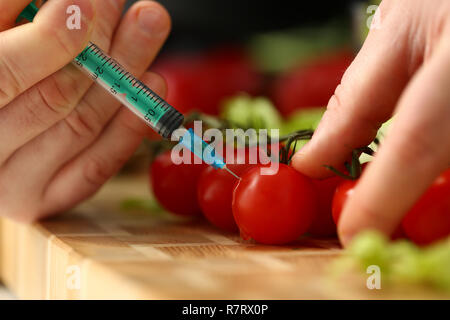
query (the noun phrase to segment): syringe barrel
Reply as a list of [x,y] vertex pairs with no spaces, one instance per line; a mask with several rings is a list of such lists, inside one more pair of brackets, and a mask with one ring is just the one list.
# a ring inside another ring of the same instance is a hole
[[180,127],[184,121],[184,116],[153,91],[135,77],[129,73],[116,61],[103,52],[99,47],[92,43],[89,44],[76,58],[73,63],[86,73],[97,83],[106,89],[106,90],[144,121],[165,139],[169,139],[174,131]]

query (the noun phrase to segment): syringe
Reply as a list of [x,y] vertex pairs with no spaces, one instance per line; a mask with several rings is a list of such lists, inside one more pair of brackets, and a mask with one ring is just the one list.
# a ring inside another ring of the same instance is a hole
[[[165,139],[170,139],[174,131],[181,128],[184,121],[184,116],[177,110],[135,77],[124,69],[119,63],[106,54],[97,46],[93,43],[89,42],[88,46],[74,59],[73,63],[86,73],[97,83],[110,93],[125,106],[128,108]],[[191,130],[186,130],[184,134],[180,136],[180,142],[192,152],[216,169],[224,169],[237,178],[240,178],[227,168],[223,158],[214,153],[210,153],[207,160],[202,153],[193,148],[200,140],[204,148],[208,145]],[[32,1],[19,16],[31,22],[39,10]]]

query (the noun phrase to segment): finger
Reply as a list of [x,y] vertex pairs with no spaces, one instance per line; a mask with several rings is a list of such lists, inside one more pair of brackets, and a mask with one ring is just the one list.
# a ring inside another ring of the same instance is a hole
[[[45,203],[49,204],[45,211],[55,213],[66,209],[70,207],[95,193],[103,183],[116,173],[133,154],[141,142],[144,136],[153,130],[150,127],[126,108],[122,108],[95,143],[76,158],[65,166],[55,177],[51,182],[45,194]],[[165,96],[166,89],[165,82],[159,75],[149,72],[144,75],[143,82],[154,89],[160,96]],[[72,199],[68,203],[67,199]]]
[[[152,1],[140,1],[133,6],[127,13],[117,31],[111,53],[112,57],[124,66],[125,69],[139,78],[147,69],[158,53],[168,36],[170,29],[170,18],[166,10],[156,2]],[[67,118],[65,122],[71,128],[73,133],[86,138],[89,142],[96,137],[104,126],[113,116],[117,111],[121,105],[115,98],[99,86],[95,86],[88,93],[72,115]]]
[[[410,75],[410,70],[415,68],[408,57],[409,48],[406,40],[410,37],[405,31],[408,28],[398,28],[394,24],[399,21],[395,15],[388,15],[382,19],[381,29],[371,30],[370,34],[359,54],[346,72],[334,95],[329,102],[327,110],[311,141],[300,150],[293,158],[293,166],[298,170],[310,176],[320,178],[329,175],[329,171],[325,169],[323,165],[329,165],[337,167],[349,158],[353,149],[367,145],[375,138],[378,129],[382,123],[389,119],[402,91],[406,85]],[[394,36],[390,30],[399,30]]]
[[[0,33],[0,109],[20,94],[35,84],[63,67],[82,51],[89,38],[93,24],[94,8],[90,0],[62,0],[60,1],[52,1],[44,5],[36,17],[33,23],[26,24]],[[82,16],[80,29],[69,30],[66,25],[66,8],[72,4],[79,5]]]
[[[144,73],[159,51],[168,35],[170,27],[170,18],[164,8],[155,1],[140,1],[129,10],[118,28],[111,52],[111,56],[123,65],[125,69],[139,78]],[[58,145],[64,152],[67,161],[95,140],[109,121],[114,116],[121,105],[115,98],[99,86],[93,86],[74,111],[61,123],[62,129],[65,133],[61,137],[60,141],[78,141],[70,146],[62,142]],[[139,44],[139,48],[129,50],[132,44]],[[130,44],[130,39],[134,40]]]
[[0,32],[8,29],[14,26],[15,22],[21,13],[30,2],[29,0],[17,0],[13,1],[9,0],[0,0]]
[[[25,145],[11,156],[5,166],[9,172],[20,175],[24,165],[37,156],[39,157],[39,164],[32,166],[27,173],[29,180],[42,184],[47,183],[63,164],[69,161],[92,143],[98,136],[120,105],[110,96],[97,86],[93,86],[87,95],[91,96],[90,100],[84,99],[68,117]],[[138,76],[144,72],[157,51],[153,46],[156,42],[154,38],[139,27],[136,21],[139,12],[134,11],[134,15],[127,15],[117,30],[111,51],[112,57],[119,60],[123,65]],[[153,30],[160,28],[167,28],[169,22],[167,12],[156,9],[158,18],[153,21]],[[140,44],[139,50],[124,50],[124,46],[129,47],[130,39]],[[155,2],[143,1],[139,3],[149,5],[155,8],[163,8]],[[132,59],[138,59],[143,64],[140,66],[127,63]],[[95,96],[101,96],[105,101],[94,100]],[[162,46],[163,39],[159,38],[158,43],[158,48]],[[109,114],[109,109],[113,109],[113,113]],[[84,107],[86,103],[90,105]]]
[[390,235],[398,225],[405,213],[412,207],[415,202],[425,191],[437,176],[449,166],[450,158],[450,100],[450,92],[448,88],[450,81],[450,46],[448,42],[442,41],[430,60],[422,67],[409,86],[399,104],[395,122],[374,161],[367,169],[344,210],[339,227],[339,231],[341,239],[345,245],[358,232],[363,229],[377,229]]
[[[70,64],[37,84],[0,110],[0,142],[2,146],[0,150],[0,164],[5,160],[16,150],[67,116],[76,106],[92,84],[91,79],[74,66]],[[109,51],[114,31],[119,21],[124,4],[124,0],[110,0],[98,2],[97,8],[102,14],[96,22],[92,32],[92,41]]]

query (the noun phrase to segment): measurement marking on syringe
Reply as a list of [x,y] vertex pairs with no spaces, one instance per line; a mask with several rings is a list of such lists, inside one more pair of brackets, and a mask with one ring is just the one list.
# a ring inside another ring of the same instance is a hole
[[111,60],[113,58],[110,58],[104,62],[103,65],[103,66]]
[[125,73],[124,73],[120,79],[121,80],[126,76],[128,75],[128,72],[127,72]]

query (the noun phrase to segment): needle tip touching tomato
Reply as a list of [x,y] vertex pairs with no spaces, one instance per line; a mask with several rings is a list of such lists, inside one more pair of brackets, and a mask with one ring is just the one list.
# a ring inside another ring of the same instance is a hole
[[[211,167],[206,167],[203,172],[198,183],[198,201],[202,211],[207,220],[211,222],[215,226],[226,231],[234,231],[239,230],[234,219],[232,209],[232,196],[234,188],[239,181],[226,170],[218,170]],[[252,165],[234,165],[230,164],[226,166],[233,172],[239,176],[252,167]]]

